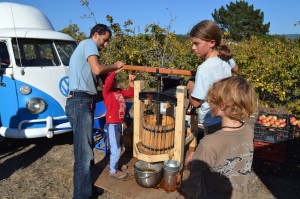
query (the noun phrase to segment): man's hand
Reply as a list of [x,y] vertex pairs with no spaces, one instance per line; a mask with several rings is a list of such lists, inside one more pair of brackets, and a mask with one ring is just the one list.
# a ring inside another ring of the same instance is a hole
[[117,68],[115,72],[117,73],[121,71],[123,67],[124,63],[120,61],[118,61],[114,63],[114,67],[115,65],[116,67]]

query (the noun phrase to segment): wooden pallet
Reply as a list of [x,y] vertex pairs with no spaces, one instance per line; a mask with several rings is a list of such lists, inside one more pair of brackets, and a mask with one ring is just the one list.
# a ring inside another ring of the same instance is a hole
[[109,156],[106,156],[106,160],[101,161],[94,166],[94,170],[95,176],[98,176],[94,184],[97,187],[109,192],[113,195],[117,196],[119,198],[145,199],[162,198],[166,199],[183,198],[177,191],[168,193],[164,189],[160,188],[144,188],[138,185],[134,177],[134,164],[138,159],[127,156],[129,157],[122,157],[122,164],[126,164],[130,167],[125,171],[129,173],[128,179],[122,180],[114,180],[109,177],[109,170],[107,162]]

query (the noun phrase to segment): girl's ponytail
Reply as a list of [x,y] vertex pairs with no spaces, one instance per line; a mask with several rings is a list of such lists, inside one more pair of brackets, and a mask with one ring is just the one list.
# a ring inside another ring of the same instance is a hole
[[233,57],[233,55],[230,50],[228,46],[229,45],[223,44],[219,45],[221,46],[216,47],[218,52],[218,58],[219,56],[222,60],[227,61]]

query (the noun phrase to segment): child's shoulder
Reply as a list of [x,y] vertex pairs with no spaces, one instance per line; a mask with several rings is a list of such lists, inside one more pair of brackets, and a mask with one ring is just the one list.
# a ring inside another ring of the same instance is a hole
[[205,143],[209,143],[218,142],[219,139],[221,139],[221,137],[219,133],[218,134],[218,130],[217,132],[210,134],[204,136],[201,140],[201,141]]

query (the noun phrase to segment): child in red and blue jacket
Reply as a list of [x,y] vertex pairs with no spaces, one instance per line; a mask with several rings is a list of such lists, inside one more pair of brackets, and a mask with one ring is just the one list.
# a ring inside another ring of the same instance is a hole
[[104,84],[103,93],[104,102],[106,109],[106,123],[104,127],[104,130],[109,141],[110,153],[110,157],[109,176],[115,179],[121,179],[126,178],[128,174],[122,171],[118,170],[118,164],[121,154],[121,145],[122,125],[124,121],[126,108],[125,98],[133,98],[134,96],[133,80],[135,79],[135,75],[129,74],[129,87],[127,90],[123,90],[117,87],[117,81],[115,77],[117,71],[110,73],[107,77]]

